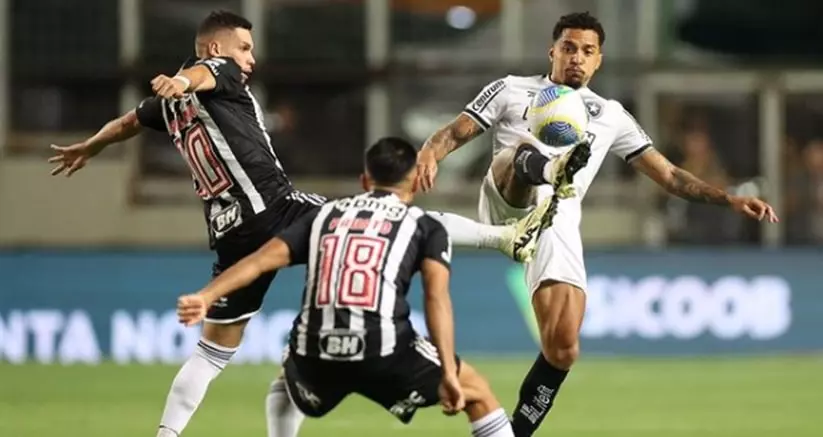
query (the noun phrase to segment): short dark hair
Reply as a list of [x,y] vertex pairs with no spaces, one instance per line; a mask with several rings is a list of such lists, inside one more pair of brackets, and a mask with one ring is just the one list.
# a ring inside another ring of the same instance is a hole
[[252,23],[244,17],[229,11],[223,10],[217,10],[211,12],[200,24],[197,31],[197,35],[204,35],[211,34],[217,31],[226,29],[231,30],[236,28],[240,28],[248,30],[252,30]]
[[417,151],[409,142],[403,139],[395,137],[387,137],[379,139],[374,145],[369,147],[365,155],[365,168],[372,179],[376,184],[386,186],[393,186],[404,180],[409,173],[416,165]]
[[587,11],[572,13],[562,16],[555,25],[552,34],[554,42],[561,37],[563,31],[567,29],[572,29],[591,30],[597,33],[601,47],[605,42],[606,37],[604,29],[600,21]]

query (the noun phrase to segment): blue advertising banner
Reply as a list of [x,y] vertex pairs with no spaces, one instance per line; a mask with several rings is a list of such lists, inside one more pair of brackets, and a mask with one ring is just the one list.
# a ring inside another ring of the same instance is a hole
[[[582,347],[585,354],[643,354],[660,355],[823,351],[823,293],[819,290],[821,258],[817,251],[698,251],[632,252],[589,252],[586,260],[589,277],[586,320],[582,329]],[[108,359],[121,363],[176,363],[185,359],[199,336],[198,328],[184,328],[178,324],[173,310],[177,295],[197,290],[208,280],[212,258],[208,252],[54,252],[26,251],[0,253],[0,361],[19,363],[30,361],[46,363],[95,363]],[[452,285],[458,348],[463,353],[494,354],[533,354],[537,349],[537,334],[521,267],[494,253],[458,252],[454,258]],[[266,300],[264,311],[253,319],[236,361],[252,363],[279,362],[285,339],[300,302],[304,270],[300,266],[280,272]],[[413,321],[418,330],[425,332],[419,283],[409,298],[414,308]]]

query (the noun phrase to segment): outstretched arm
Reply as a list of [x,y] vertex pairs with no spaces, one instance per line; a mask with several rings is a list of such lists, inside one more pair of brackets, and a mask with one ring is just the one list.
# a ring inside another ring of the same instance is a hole
[[210,306],[221,298],[229,295],[235,291],[249,285],[263,274],[267,272],[285,267],[291,264],[291,252],[288,245],[281,238],[274,238],[252,254],[246,257],[221,274],[198,293],[181,296],[178,300],[177,310],[179,321],[187,326],[195,325],[204,319]]
[[454,151],[483,133],[484,130],[480,124],[465,113],[460,113],[453,121],[439,129],[427,139],[422,148],[420,153],[425,152],[431,153],[436,160],[440,161],[445,158],[448,154]]
[[418,175],[424,191],[429,191],[433,186],[437,171],[438,162],[445,158],[449,154],[483,133],[484,129],[478,122],[465,113],[461,113],[453,121],[439,129],[427,139],[420,151],[418,157]]
[[630,162],[634,168],[645,174],[671,194],[675,195],[691,202],[730,206],[740,213],[754,219],[759,220],[767,219],[771,222],[779,221],[772,207],[758,198],[735,196],[730,194],[721,188],[715,187],[703,181],[689,172],[673,164],[659,152],[653,148],[649,148]]
[[310,245],[309,241],[314,218],[318,215],[319,209],[304,215],[276,237],[272,239],[256,251],[243,259],[221,274],[198,293],[181,296],[178,300],[177,309],[179,321],[187,326],[194,325],[204,319],[210,306],[220,298],[227,296],[235,291],[252,283],[264,273],[282,268],[290,265],[307,263],[309,256]]
[[481,134],[500,120],[504,115],[511,95],[505,77],[487,84],[453,121],[439,129],[427,139],[418,156],[418,178],[423,191],[430,191],[433,187],[437,171],[438,162],[454,151]]
[[291,252],[289,247],[281,238],[273,238],[257,251],[246,257],[221,274],[198,293],[210,304],[231,293],[252,283],[264,273],[291,265]]
[[142,127],[135,109],[121,116],[106,123],[97,133],[83,141],[69,146],[60,146],[52,144],[50,148],[57,153],[47,161],[58,165],[51,171],[51,175],[57,175],[65,172],[66,176],[70,176],[78,170],[84,167],[89,159],[97,155],[109,145],[127,140],[141,133]]

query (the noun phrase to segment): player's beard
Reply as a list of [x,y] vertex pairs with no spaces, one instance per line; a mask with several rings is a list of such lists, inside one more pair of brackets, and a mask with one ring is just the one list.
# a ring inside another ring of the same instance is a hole
[[586,81],[584,75],[579,73],[575,74],[576,73],[566,72],[564,79],[563,84],[572,88],[576,89],[580,88],[584,86]]

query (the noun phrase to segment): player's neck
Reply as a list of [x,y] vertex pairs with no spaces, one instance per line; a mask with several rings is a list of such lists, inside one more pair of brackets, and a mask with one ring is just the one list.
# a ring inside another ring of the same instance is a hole
[[410,204],[412,200],[412,194],[405,190],[396,187],[392,187],[374,186],[371,191],[374,192],[381,192],[393,194],[395,196],[403,203]]

